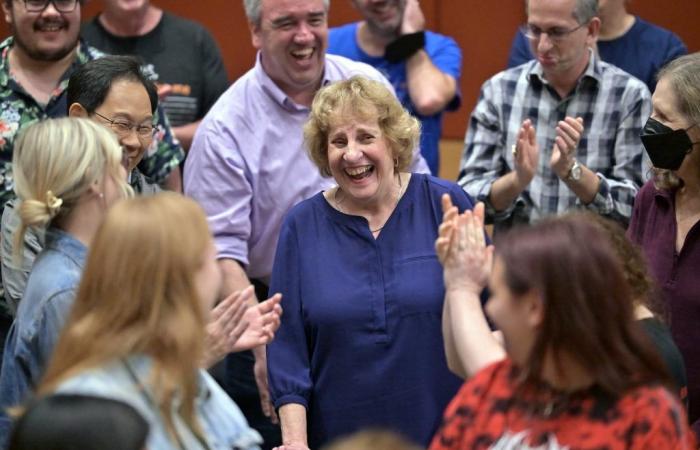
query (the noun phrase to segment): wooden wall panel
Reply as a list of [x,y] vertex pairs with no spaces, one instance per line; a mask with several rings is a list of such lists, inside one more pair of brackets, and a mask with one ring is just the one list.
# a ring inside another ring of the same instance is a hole
[[[463,104],[460,110],[447,115],[444,132],[446,138],[463,139],[467,120],[477,98],[480,86],[486,79],[504,68],[512,39],[517,26],[525,21],[523,0],[420,0],[430,29],[452,36],[462,47],[464,60],[461,84]],[[210,29],[222,49],[230,78],[234,80],[251,67],[255,53],[251,45],[248,27],[240,0],[202,0],[194,1],[172,0],[152,0],[154,4],[180,15],[199,21]],[[695,26],[700,13],[700,0],[677,0],[662,2],[658,0],[635,0],[630,3],[631,11],[660,25],[674,30],[686,43],[691,51],[700,51],[700,27]],[[329,22],[331,27],[360,18],[349,0],[332,0]],[[84,18],[91,17],[101,9],[101,0],[89,0],[83,10]],[[7,28],[3,23],[0,27],[0,37],[8,34]]]

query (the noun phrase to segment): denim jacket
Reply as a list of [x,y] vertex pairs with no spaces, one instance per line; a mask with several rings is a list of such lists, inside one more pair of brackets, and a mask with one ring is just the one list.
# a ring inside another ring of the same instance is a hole
[[70,235],[56,228],[50,228],[46,233],[46,246],[37,258],[29,277],[25,292],[6,340],[0,377],[0,448],[4,448],[4,441],[9,433],[10,422],[4,409],[24,402],[42,375],[73,303],[84,265],[87,249],[83,244]]
[[127,403],[139,411],[149,424],[149,434],[146,446],[149,450],[258,450],[262,441],[259,434],[249,426],[241,411],[206,371],[199,369],[198,374],[198,393],[195,399],[195,412],[204,435],[204,440],[199,440],[179,414],[177,401],[174,402],[171,415],[178,439],[173,439],[168,432],[149,385],[152,361],[148,356],[132,356],[126,359],[117,361],[79,373],[60,384],[55,393],[92,395],[114,399]]

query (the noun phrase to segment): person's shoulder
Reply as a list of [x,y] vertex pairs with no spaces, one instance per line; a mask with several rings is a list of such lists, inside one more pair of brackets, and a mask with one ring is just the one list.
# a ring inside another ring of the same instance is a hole
[[104,32],[104,28],[100,26],[97,17],[99,16],[95,16],[91,18],[82,22],[80,27],[81,35],[88,35],[93,36],[91,35],[101,34]]
[[660,384],[647,384],[635,387],[626,392],[618,401],[618,407],[624,415],[625,410],[630,412],[628,413],[639,417],[666,417],[670,414],[677,414],[681,412],[682,408],[681,404],[676,395]]
[[212,121],[223,121],[230,122],[233,127],[233,118],[238,119],[250,116],[249,106],[259,105],[259,101],[252,101],[253,98],[259,98],[262,92],[262,88],[256,73],[257,68],[253,67],[240,77],[225,90],[210,109],[203,120],[205,122]]
[[359,22],[353,22],[335,27],[329,28],[329,40],[333,38],[337,39],[354,37]]
[[484,82],[483,86],[496,86],[494,85],[502,86],[508,84],[514,84],[520,81],[524,76],[528,76],[533,70],[538,61],[534,60],[531,60],[517,66],[505,69],[497,73],[489,78]]
[[675,33],[670,30],[648,21],[638,16],[636,16],[635,24],[630,31],[634,32],[637,37],[647,37],[654,39],[672,40],[673,41],[682,42],[680,38]]
[[174,14],[165,10],[163,13],[162,23],[164,30],[181,38],[189,38],[203,36],[211,36],[210,31],[202,24],[194,20]]
[[315,215],[323,211],[325,201],[324,192],[319,192],[314,195],[301,201],[292,207],[286,215],[285,222],[290,223],[303,223],[310,216]]
[[353,76],[362,76],[379,81],[386,82],[386,78],[374,67],[366,63],[352,60],[343,56],[332,54],[326,54],[326,58],[327,74],[331,81],[336,81],[350,78]]
[[647,86],[644,82],[613,64],[599,59],[596,64],[598,65],[598,69],[602,75],[602,77],[610,83],[612,89],[624,88],[627,91],[643,94],[647,97],[651,97]]
[[77,54],[77,58],[80,64],[83,64],[89,61],[108,56],[108,53],[102,51],[95,47],[91,45],[85,40],[81,39],[79,45]]
[[508,382],[513,370],[512,362],[507,358],[501,360],[488,365],[477,372],[462,385],[456,397],[463,401],[467,401],[476,397],[482,398],[488,396],[496,391],[505,390],[510,390],[510,385]]
[[653,199],[657,197],[661,197],[670,198],[671,193],[669,190],[658,188],[655,183],[653,178],[647,181],[646,181],[638,191],[637,196],[638,202],[647,203],[653,201]]
[[55,393],[91,395],[122,401],[134,407],[147,418],[149,414],[149,409],[140,396],[132,379],[122,367],[121,363],[109,362],[103,365],[86,369],[71,376],[61,381],[55,390]]
[[452,37],[438,33],[428,30],[424,32],[427,48],[428,46],[432,47],[435,46],[437,47],[442,46],[453,45],[458,46],[457,42]]
[[431,191],[440,194],[447,193],[451,194],[466,195],[464,191],[456,182],[437,177],[429,174],[421,174],[415,173],[411,175],[417,179],[417,180],[427,185]]

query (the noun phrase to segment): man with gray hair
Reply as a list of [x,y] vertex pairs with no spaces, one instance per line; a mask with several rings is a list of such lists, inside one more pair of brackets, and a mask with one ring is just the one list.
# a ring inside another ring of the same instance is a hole
[[[332,180],[321,175],[304,150],[302,127],[308,118],[310,105],[317,90],[323,85],[357,75],[380,81],[391,88],[387,80],[371,66],[334,55],[326,55],[328,0],[244,0],[253,44],[258,51],[255,66],[232,85],[213,106],[198,127],[185,167],[185,193],[199,201],[207,214],[217,247],[219,261],[224,277],[224,296],[254,283],[259,298],[265,298],[278,237],[283,217],[296,203],[332,186]],[[262,433],[267,449],[275,444],[274,432],[263,416],[275,417],[268,397],[265,348],[254,349],[255,362],[242,360],[245,355],[228,360],[224,387],[242,409],[252,426]],[[416,149],[412,171],[428,172],[427,166]],[[260,393],[262,405],[252,404],[256,383]]]
[[497,231],[519,223],[533,221],[550,214],[558,214],[577,207],[585,207],[623,223],[629,220],[635,195],[643,180],[643,155],[639,134],[651,111],[650,94],[644,83],[600,59],[593,51],[600,27],[596,0],[526,0],[528,21],[523,30],[536,57],[528,63],[499,73],[484,83],[478,103],[471,116],[466,137],[459,184],[470,194],[487,205],[487,219],[493,222]]

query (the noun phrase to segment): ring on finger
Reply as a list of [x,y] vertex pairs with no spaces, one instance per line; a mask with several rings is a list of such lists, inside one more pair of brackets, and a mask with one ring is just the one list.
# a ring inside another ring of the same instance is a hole
[[511,150],[513,157],[517,157],[518,153],[518,151],[517,144],[513,144]]

